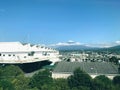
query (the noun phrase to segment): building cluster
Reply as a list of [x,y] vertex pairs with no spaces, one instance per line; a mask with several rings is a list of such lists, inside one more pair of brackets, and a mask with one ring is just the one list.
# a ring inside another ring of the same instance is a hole
[[81,53],[75,52],[69,52],[66,54],[64,55],[63,53],[62,58],[63,60],[68,61],[75,62],[73,61],[84,62],[109,62],[109,59],[112,57],[120,58],[120,55],[116,54],[114,54],[106,52],[102,53],[91,51],[88,51],[84,52],[79,52]]
[[[73,52],[61,53],[61,56],[57,50],[44,46],[40,45],[34,45],[29,43],[11,42],[0,42],[0,64],[18,64],[27,65],[31,67],[40,67],[40,65],[41,64],[37,63],[43,61],[48,60],[52,62],[52,64],[58,62],[57,66],[54,69],[52,73],[53,78],[61,78],[61,77],[65,78],[73,74],[74,69],[79,67],[81,68],[88,73],[93,77],[103,74],[108,75],[108,76],[113,78],[114,76],[118,74],[118,67],[113,64],[115,63],[109,63],[109,59],[114,56],[115,57],[120,58],[120,55],[106,52],[97,52],[93,51],[77,52]],[[60,61],[62,60],[63,62],[59,62]]]
[[[104,75],[111,79],[112,79],[117,75],[119,75],[119,65],[118,65],[114,63],[110,63],[110,58],[114,57],[118,59],[119,57],[120,59],[120,55],[115,53],[111,53],[107,51],[106,52],[100,51],[99,52],[95,51],[83,51],[85,52],[81,51],[81,52],[76,51],[72,51],[70,52],[65,52],[61,53],[62,55],[61,59],[63,59],[63,62],[59,63],[55,68],[52,74],[53,78],[66,78],[73,74],[73,72],[76,68],[80,68],[84,71],[88,73],[92,78],[96,78],[95,77],[100,75]],[[120,63],[120,60],[119,61]]]

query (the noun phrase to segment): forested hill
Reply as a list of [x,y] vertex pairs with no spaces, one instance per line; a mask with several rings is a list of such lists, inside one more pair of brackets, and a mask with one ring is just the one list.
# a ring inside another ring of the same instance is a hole
[[107,49],[115,50],[113,49],[117,50],[116,49],[119,50],[120,50],[120,45],[116,45],[118,46],[114,46]]

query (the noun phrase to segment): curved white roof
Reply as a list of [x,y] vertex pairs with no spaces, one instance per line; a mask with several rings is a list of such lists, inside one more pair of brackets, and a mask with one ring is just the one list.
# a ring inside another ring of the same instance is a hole
[[24,44],[23,44],[19,42],[0,42],[0,52],[22,52],[20,51],[24,52],[28,51],[26,52],[31,51],[53,51],[53,49],[48,48],[44,46],[34,45],[28,44],[30,43]]

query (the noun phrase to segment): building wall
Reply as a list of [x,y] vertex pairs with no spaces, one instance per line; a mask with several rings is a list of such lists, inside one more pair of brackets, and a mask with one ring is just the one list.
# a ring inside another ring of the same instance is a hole
[[[53,72],[52,74],[52,78],[56,78],[54,79],[61,78],[67,78],[71,75],[73,74],[71,73],[57,73]],[[109,79],[113,79],[114,77],[118,75],[119,74],[88,74],[93,78],[97,77],[95,76],[103,75],[107,76]]]
[[52,74],[52,78],[56,78],[54,79],[61,78],[67,78],[71,75],[73,74],[69,73],[54,73],[54,71]]
[[[0,63],[19,63],[30,62],[34,61],[34,62],[36,61],[52,59],[53,58],[57,60],[57,59],[59,56],[59,52],[53,49],[43,46],[34,45],[28,44],[23,44],[19,42],[0,42]],[[34,54],[31,54],[32,53]]]

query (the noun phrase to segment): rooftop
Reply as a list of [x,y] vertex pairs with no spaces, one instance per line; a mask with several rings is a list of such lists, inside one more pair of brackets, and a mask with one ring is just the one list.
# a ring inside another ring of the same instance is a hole
[[59,63],[58,64],[55,68],[53,72],[58,73],[72,73],[75,69],[80,67],[80,68],[86,72],[92,74],[90,73],[104,74],[117,74],[118,72],[118,67],[115,65],[111,63],[105,62],[67,62],[63,61]]

